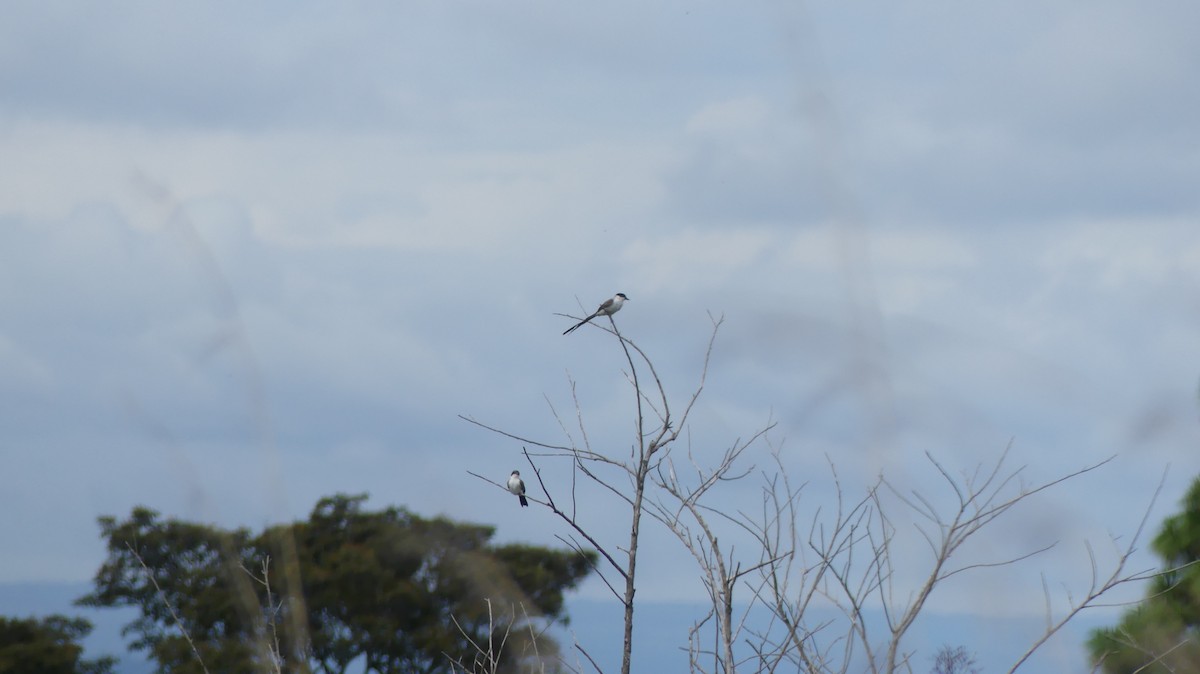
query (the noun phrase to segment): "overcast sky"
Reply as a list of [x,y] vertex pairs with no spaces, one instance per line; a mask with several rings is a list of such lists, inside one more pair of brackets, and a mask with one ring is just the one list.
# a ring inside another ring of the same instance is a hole
[[[961,587],[935,598],[939,611],[1041,613],[1040,573],[1069,586],[1087,574],[1085,541],[1133,532],[1167,466],[1171,467],[1151,525],[1170,513],[1199,469],[1200,283],[1200,4],[1097,2],[482,3],[7,3],[0,12],[0,458],[0,581],[88,580],[104,556],[94,518],[144,504],[174,516],[252,527],[304,515],[323,494],[370,491],[373,503],[498,525],[498,539],[554,544],[561,525],[467,475],[467,469],[497,477],[523,466],[519,444],[464,423],[458,414],[552,443],[564,439],[547,401],[573,422],[570,381],[574,379],[593,443],[626,453],[633,429],[621,351],[596,328],[560,335],[575,316],[620,290],[632,299],[616,320],[655,360],[678,406],[696,383],[713,315],[725,315],[689,442],[701,459],[775,421],[769,438],[818,506],[831,496],[827,454],[855,494],[882,472],[906,487],[941,496],[926,451],[957,473],[995,460],[1007,445],[1032,484],[1116,456],[1111,464],[1042,496],[965,554],[1004,559],[1059,540],[1057,549],[996,581]],[[665,541],[646,559],[639,599],[697,599],[686,556]],[[755,507],[758,483],[752,478],[721,493],[730,509]],[[591,525],[614,538],[622,526],[603,505]],[[766,444],[746,463],[767,466]]]

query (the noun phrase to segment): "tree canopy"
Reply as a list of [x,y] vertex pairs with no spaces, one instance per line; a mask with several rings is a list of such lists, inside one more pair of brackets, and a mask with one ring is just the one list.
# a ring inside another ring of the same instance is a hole
[[1152,544],[1153,549],[1163,561],[1164,572],[1153,580],[1145,601],[1123,614],[1117,627],[1094,630],[1088,644],[1094,660],[1101,663],[1104,672],[1110,674],[1184,672],[1200,672],[1200,562],[1200,494],[1200,478],[1196,478],[1183,500],[1181,512],[1166,519]]
[[110,674],[115,659],[110,657],[88,660],[82,659],[83,646],[78,642],[90,633],[92,626],[87,620],[54,615],[43,618],[12,618],[0,617],[0,672],[13,673],[27,672],[43,674]]
[[[147,651],[161,672],[252,672],[269,671],[343,673],[353,661],[358,672],[450,672],[450,657],[470,661],[474,646],[530,620],[564,620],[563,592],[576,586],[590,571],[595,556],[523,545],[492,545],[493,527],[438,518],[427,519],[393,506],[375,512],[364,509],[367,495],[338,495],[319,500],[306,521],[270,527],[259,533],[163,518],[150,509],[137,507],[125,521],[103,516],[98,520],[109,554],[94,580],[94,590],[79,600],[84,605],[105,607],[134,606],[142,615],[124,628],[133,649]],[[521,636],[531,638],[532,630],[514,630],[504,651],[503,671],[514,667],[522,659]],[[535,646],[544,654],[556,647],[547,637],[539,637]]]

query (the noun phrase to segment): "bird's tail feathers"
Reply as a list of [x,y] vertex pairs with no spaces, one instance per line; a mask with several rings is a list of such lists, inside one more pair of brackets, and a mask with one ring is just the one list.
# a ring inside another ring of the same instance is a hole
[[590,321],[595,318],[597,314],[593,314],[576,324],[564,331],[563,336],[572,332]]

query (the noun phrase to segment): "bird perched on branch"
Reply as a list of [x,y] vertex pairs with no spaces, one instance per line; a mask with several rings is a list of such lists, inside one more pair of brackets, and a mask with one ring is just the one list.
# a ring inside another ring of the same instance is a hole
[[623,293],[618,292],[615,296],[604,301],[594,313],[568,329],[562,334],[566,335],[599,316],[610,316],[620,310],[624,303],[629,298]]
[[527,508],[528,502],[525,493],[525,485],[520,476],[519,471],[514,470],[511,474],[507,483],[507,487],[510,492],[519,497],[520,505]]

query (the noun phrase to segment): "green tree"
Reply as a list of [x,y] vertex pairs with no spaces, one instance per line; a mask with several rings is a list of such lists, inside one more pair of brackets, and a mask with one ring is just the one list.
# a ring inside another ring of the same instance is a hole
[[83,646],[79,643],[92,629],[90,622],[81,618],[68,618],[58,614],[43,618],[10,618],[0,617],[0,673],[9,674],[33,673],[42,674],[109,674],[115,661],[109,656],[90,661],[82,659]]
[[[352,662],[370,672],[448,672],[451,657],[470,662],[474,646],[526,624],[526,613],[535,620],[563,620],[563,594],[588,574],[595,557],[523,545],[492,546],[493,527],[438,518],[426,519],[394,506],[376,512],[363,509],[367,495],[339,495],[319,500],[307,521],[271,527],[259,534],[163,518],[151,510],[136,507],[126,522],[102,516],[100,525],[109,556],[95,578],[94,591],[79,600],[87,606],[136,606],[142,614],[125,629],[136,637],[130,648],[148,651],[161,672],[203,672],[315,671],[342,674]],[[519,636],[532,631],[514,630],[506,645],[500,671],[512,670],[526,652]],[[542,636],[535,645],[544,656],[555,652],[554,643]]]
[[1153,579],[1146,600],[1123,614],[1117,627],[1094,630],[1088,644],[1093,659],[1107,674],[1125,674],[1137,671],[1152,674],[1169,672],[1182,673],[1200,673],[1200,563],[1200,482],[1197,477],[1183,499],[1181,512],[1166,519],[1152,544],[1154,550],[1163,560],[1164,572]]

